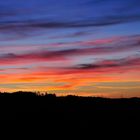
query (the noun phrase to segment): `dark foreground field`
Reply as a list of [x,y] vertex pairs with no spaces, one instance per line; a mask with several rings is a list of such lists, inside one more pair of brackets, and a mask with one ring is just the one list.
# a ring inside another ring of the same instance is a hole
[[33,93],[28,93],[18,92],[11,94],[5,93],[1,93],[0,96],[0,119],[3,120],[40,120],[48,122],[55,121],[60,121],[64,120],[69,122],[75,120],[84,122],[85,121],[107,120],[128,120],[132,119],[137,120],[135,119],[140,120],[140,99],[138,98],[124,99],[112,99],[88,97],[79,97],[73,96],[61,97],[57,97],[54,95],[39,96]]

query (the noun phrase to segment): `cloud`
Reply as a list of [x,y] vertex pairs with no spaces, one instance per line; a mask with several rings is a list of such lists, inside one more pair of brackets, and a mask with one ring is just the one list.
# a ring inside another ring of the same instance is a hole
[[33,63],[39,61],[43,62],[46,61],[44,62],[53,61],[66,61],[67,59],[65,57],[61,56],[57,57],[59,56],[51,55],[50,53],[44,52],[39,53],[35,52],[36,53],[22,54],[18,55],[18,54],[11,53],[5,54],[0,56],[0,65],[5,65],[14,64],[18,64]]
[[[87,41],[83,42],[73,43],[74,46],[75,45],[82,46],[86,46],[83,48],[79,47],[75,48],[70,48],[66,49],[66,47],[64,44],[65,49],[63,48],[56,50],[51,50],[47,49],[30,51],[21,53],[20,54],[12,53],[1,53],[0,58],[0,63],[4,65],[4,64],[17,63],[27,63],[36,62],[41,60],[42,62],[45,61],[45,62],[50,61],[67,61],[73,58],[73,56],[84,56],[91,55],[89,56],[95,55],[93,56],[102,55],[106,55],[120,53],[133,51],[138,52],[140,49],[140,38],[139,34],[134,36],[121,37],[103,40]],[[55,45],[57,46],[59,44],[53,44],[55,47]],[[71,45],[72,44],[68,44]]]
[[2,30],[19,29],[26,29],[43,28],[50,28],[48,29],[55,28],[73,28],[88,27],[92,27],[105,26],[110,25],[123,23],[128,22],[138,21],[140,20],[140,16],[139,14],[135,15],[132,14],[128,15],[119,15],[109,16],[101,17],[97,17],[93,19],[87,20],[83,20],[77,21],[79,20],[71,21],[54,21],[43,19],[45,20],[35,20],[15,21],[6,21],[0,24],[0,29]]
[[[47,19],[39,20],[30,20],[16,21],[18,20],[13,21],[5,20],[1,22],[0,23],[0,31],[3,37],[3,41],[6,38],[11,39],[9,40],[16,39],[22,39],[26,37],[37,36],[44,34],[44,30],[45,31],[52,29],[57,29],[80,28],[97,27],[101,27],[119,24],[124,23],[132,22],[136,21],[140,21],[140,14],[131,14],[129,15],[112,15],[100,17],[96,17],[89,19],[78,20],[72,21],[66,21],[68,20],[63,21],[59,20],[60,21],[54,20],[45,20]],[[79,31],[79,33],[68,36],[66,34],[66,37],[71,37],[84,35],[87,33],[80,33]],[[4,14],[1,13],[3,17],[4,17],[6,13]],[[54,30],[50,30],[53,32],[54,32]],[[2,38],[1,39],[2,41]]]
[[130,58],[132,57],[128,58],[130,57],[122,59],[114,60],[105,60],[97,62],[94,64],[81,64],[74,68],[77,69],[90,70],[90,69],[94,70],[101,69],[112,68],[117,69],[115,68],[127,67],[136,66],[140,66],[140,57],[134,57]]
[[63,38],[61,39],[66,38],[71,38],[80,37],[87,36],[91,34],[89,31],[77,31],[79,32],[70,33],[69,35],[69,33],[65,35],[61,35],[60,37],[60,35],[49,37],[49,39],[56,39]]
[[[37,5],[33,7],[29,8],[28,4],[23,6],[22,7],[22,3],[19,7],[13,6],[9,6],[8,2],[5,4],[2,3],[0,6],[0,28],[1,40],[7,40],[5,39],[11,40],[22,39],[28,37],[39,36],[43,34],[47,31],[55,33],[54,29],[62,29],[60,30],[66,29],[64,30],[73,28],[79,30],[79,28],[84,28],[95,27],[93,28],[99,27],[103,27],[125,23],[140,21],[140,15],[138,11],[137,12],[134,10],[139,9],[139,2],[135,0],[134,2],[129,0],[127,2],[123,2],[119,1],[119,5],[116,11],[115,1],[110,7],[110,0],[102,1],[104,0],[88,0],[90,1],[84,0],[86,1],[77,1],[75,6],[74,7],[74,2],[70,2],[70,8],[66,9],[62,6],[65,6],[64,1],[63,3],[59,2],[58,5],[60,4],[60,8],[61,6],[62,8],[59,12],[59,10],[57,6],[55,7],[51,2],[46,3],[44,0],[43,4],[44,3],[42,6],[42,2],[38,2],[38,7],[36,7]],[[66,37],[71,37],[84,35],[86,33],[80,33],[79,31],[79,33],[71,35],[66,35]],[[100,6],[105,8],[101,9],[103,10],[96,11],[96,5],[100,10]],[[88,6],[82,6],[81,3],[87,3]],[[70,12],[69,17],[65,15]],[[54,6],[53,11],[50,7]],[[29,4],[30,5],[32,4],[32,0]],[[19,4],[21,3],[15,2],[15,3]],[[94,13],[95,14],[90,14],[90,13]],[[77,9],[76,11],[73,9]],[[77,11],[81,11],[80,13]],[[66,12],[66,14],[62,14]],[[122,10],[127,9],[124,11]],[[92,5],[92,10],[91,8]],[[95,6],[95,11],[94,9]],[[124,12],[119,12],[122,11]]]
[[[109,59],[97,61],[93,63],[87,64],[79,64],[74,66],[66,67],[65,66],[59,67],[41,67],[36,70],[38,71],[34,73],[35,75],[42,76],[44,75],[49,76],[57,76],[62,78],[62,75],[70,75],[72,74],[73,76],[78,74],[82,74],[84,77],[83,73],[84,74],[87,74],[84,76],[88,76],[92,77],[91,76],[92,73],[95,78],[97,73],[97,75],[99,80],[99,76],[98,74],[101,74],[103,78],[104,77],[103,75],[114,73],[117,73],[131,71],[139,71],[140,67],[140,56],[130,56],[132,57],[128,57],[121,59],[117,59],[107,60]],[[68,77],[71,78],[71,77],[72,76]],[[78,80],[78,77],[77,78]]]

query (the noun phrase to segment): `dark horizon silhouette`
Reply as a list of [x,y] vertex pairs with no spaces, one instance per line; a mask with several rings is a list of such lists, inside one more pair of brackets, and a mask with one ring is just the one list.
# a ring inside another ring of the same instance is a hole
[[33,120],[36,119],[40,119],[46,121],[50,120],[51,121],[56,120],[77,121],[81,120],[83,122],[87,121],[104,120],[115,120],[140,119],[140,98],[124,98],[116,99],[97,97],[86,97],[74,96],[70,95],[63,97],[62,96],[58,97],[54,94],[52,94],[40,95],[35,92],[14,92],[12,95],[6,92],[4,93],[0,93],[0,114],[2,114],[0,117],[1,120],[9,119],[24,120],[29,119]]

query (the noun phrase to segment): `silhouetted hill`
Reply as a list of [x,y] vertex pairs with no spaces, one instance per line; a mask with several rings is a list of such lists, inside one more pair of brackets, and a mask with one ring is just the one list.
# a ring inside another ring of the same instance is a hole
[[139,98],[121,99],[111,99],[95,97],[80,97],[74,96],[58,97],[54,94],[39,95],[38,93],[28,92],[16,92],[14,93],[0,93],[0,119],[33,119],[40,119],[45,121],[52,120],[64,120],[68,121],[77,120],[85,121],[106,120],[119,120],[125,119],[123,120],[132,119],[140,119],[140,100]]

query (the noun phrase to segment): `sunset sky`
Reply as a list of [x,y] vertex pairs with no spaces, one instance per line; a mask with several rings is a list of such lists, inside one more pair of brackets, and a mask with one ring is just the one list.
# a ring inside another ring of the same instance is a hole
[[25,91],[47,91],[51,93],[55,93],[59,96],[68,94],[88,96],[119,97],[129,97],[140,96],[140,0],[0,0],[0,91],[7,91],[11,92],[20,90]]

